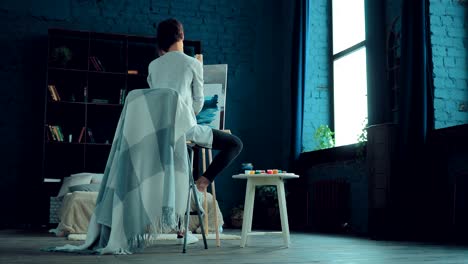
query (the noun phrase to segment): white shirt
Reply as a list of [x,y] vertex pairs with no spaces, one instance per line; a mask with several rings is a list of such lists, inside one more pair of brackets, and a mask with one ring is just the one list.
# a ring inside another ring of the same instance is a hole
[[180,51],[171,51],[166,53],[162,56],[154,60],[149,64],[147,80],[150,88],[169,88],[177,91],[187,105],[193,107],[194,113],[197,114],[201,111],[204,102],[203,85],[203,65],[197,60],[187,55]]
[[[197,60],[187,55],[180,51],[170,51],[150,63],[148,67],[148,75],[147,80],[149,87],[154,89],[161,88],[167,88],[176,90],[183,101],[190,107],[194,110],[191,114],[191,116],[196,124],[196,116],[202,109],[204,103],[203,82],[203,65]],[[213,136],[211,127],[200,125],[196,125],[186,133],[186,138],[196,144],[211,149]]]

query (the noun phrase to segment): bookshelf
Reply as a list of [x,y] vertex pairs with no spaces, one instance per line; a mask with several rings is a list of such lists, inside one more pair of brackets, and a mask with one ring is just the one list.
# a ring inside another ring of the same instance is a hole
[[[61,179],[74,173],[85,172],[103,173],[105,167],[117,124],[122,110],[125,97],[128,92],[134,89],[147,88],[147,68],[150,62],[157,57],[154,37],[104,33],[85,31],[76,31],[61,29],[48,29],[48,54],[45,101],[43,154],[43,181],[48,183],[52,179]],[[201,42],[184,40],[185,53],[189,55],[201,54]],[[47,196],[53,196],[57,193],[52,192]]]

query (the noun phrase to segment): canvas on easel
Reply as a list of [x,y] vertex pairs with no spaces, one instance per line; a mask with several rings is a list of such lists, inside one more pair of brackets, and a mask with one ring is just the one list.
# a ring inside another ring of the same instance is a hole
[[216,129],[223,130],[225,122],[225,107],[226,97],[227,75],[227,64],[220,64],[216,65],[203,65],[204,73],[204,105],[197,117],[197,123],[201,125],[207,125]]

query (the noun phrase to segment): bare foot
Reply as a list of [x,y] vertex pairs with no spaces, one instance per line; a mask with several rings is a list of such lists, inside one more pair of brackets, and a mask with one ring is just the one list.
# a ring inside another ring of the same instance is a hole
[[63,231],[61,231],[57,233],[56,234],[57,237],[64,237],[68,236],[68,232],[61,230]]
[[209,184],[211,183],[206,177],[202,176],[196,181],[196,184],[197,188],[200,192],[204,192],[206,191]]

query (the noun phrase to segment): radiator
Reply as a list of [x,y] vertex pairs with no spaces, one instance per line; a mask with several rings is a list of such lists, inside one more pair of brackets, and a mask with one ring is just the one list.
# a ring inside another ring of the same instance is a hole
[[313,182],[310,191],[309,189],[310,206],[309,204],[310,212],[308,215],[308,223],[311,228],[320,231],[329,231],[338,232],[346,229],[349,223],[350,215],[350,190],[349,183],[343,179],[334,179],[330,180],[321,180]]

